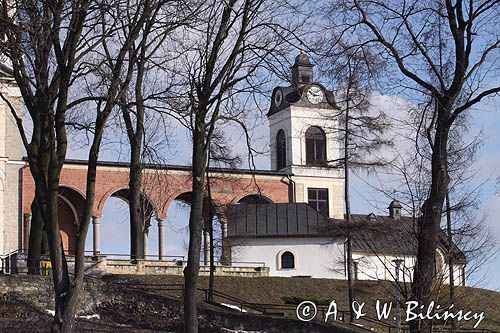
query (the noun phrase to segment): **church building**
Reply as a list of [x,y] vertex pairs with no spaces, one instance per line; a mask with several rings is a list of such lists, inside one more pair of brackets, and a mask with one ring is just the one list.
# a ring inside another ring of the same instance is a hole
[[[317,278],[346,278],[346,234],[352,238],[354,279],[367,280],[394,280],[396,265],[400,270],[400,281],[410,281],[417,251],[416,220],[401,215],[401,204],[395,199],[389,204],[387,216],[352,214],[352,230],[346,230],[344,217],[343,196],[343,169],[331,161],[339,160],[341,151],[340,140],[338,136],[338,107],[335,103],[334,94],[322,85],[314,81],[313,66],[306,55],[302,53],[296,57],[292,70],[292,86],[274,88],[268,117],[270,130],[271,152],[271,166],[273,170],[286,172],[291,179],[293,195],[292,203],[281,203],[239,204],[231,206],[229,210],[227,243],[231,245],[231,260],[243,262],[263,262],[273,276],[307,276]],[[455,259],[454,275],[456,284],[465,284],[465,255],[455,246],[448,246],[446,235],[442,231],[437,252],[436,265],[445,282],[448,275],[447,254],[451,252]]]

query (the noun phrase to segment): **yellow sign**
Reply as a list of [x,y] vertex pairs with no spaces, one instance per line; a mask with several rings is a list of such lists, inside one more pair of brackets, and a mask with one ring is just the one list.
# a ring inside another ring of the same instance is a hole
[[45,276],[51,275],[51,271],[52,267],[51,265],[51,261],[41,261],[41,274]]

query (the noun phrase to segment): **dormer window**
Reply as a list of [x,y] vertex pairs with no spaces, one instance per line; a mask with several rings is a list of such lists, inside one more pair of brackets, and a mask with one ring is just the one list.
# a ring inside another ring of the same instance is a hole
[[306,165],[326,165],[326,137],[324,132],[321,128],[316,126],[313,126],[308,128],[305,134],[306,148]]
[[276,142],[277,140],[277,169],[280,170],[286,167],[286,139],[284,131],[282,129],[278,131]]

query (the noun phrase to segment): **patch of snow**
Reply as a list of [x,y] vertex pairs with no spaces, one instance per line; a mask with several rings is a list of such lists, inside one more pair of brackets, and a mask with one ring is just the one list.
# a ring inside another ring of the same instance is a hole
[[[94,314],[90,315],[75,315],[75,318],[86,319],[96,319],[100,320],[100,315],[98,314]],[[55,310],[46,310],[47,313],[52,316],[55,316]]]
[[[241,309],[241,308],[235,305],[224,303],[220,303],[220,305],[236,310],[242,312],[248,312],[244,309]],[[243,331],[239,331],[237,332],[241,332]],[[236,332],[235,330],[234,332]]]
[[226,333],[267,333],[264,331],[251,331],[235,330],[224,328],[223,329],[222,327],[221,332]]
[[100,320],[100,315],[98,314],[93,314],[91,315],[85,315],[77,316],[77,318],[84,319],[95,319]]

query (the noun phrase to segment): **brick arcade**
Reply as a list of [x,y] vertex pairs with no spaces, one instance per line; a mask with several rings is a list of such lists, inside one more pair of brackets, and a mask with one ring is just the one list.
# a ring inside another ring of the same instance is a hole
[[[210,171],[210,180],[212,203],[217,210],[223,234],[227,231],[224,215],[225,207],[238,202],[252,202],[257,199],[276,203],[289,202],[291,183],[286,173],[275,171],[256,171],[218,168]],[[165,249],[167,240],[165,234],[165,226],[168,208],[175,199],[189,204],[192,182],[189,168],[180,166],[157,165],[144,168],[142,195],[144,199],[146,225],[151,224],[153,217],[158,225],[158,253],[160,261],[166,257]],[[62,170],[60,184],[60,197],[58,209],[59,221],[64,249],[70,254],[74,253],[76,241],[76,226],[79,222],[83,212],[87,170],[86,161],[72,160],[66,162]],[[101,162],[97,169],[95,201],[92,215],[93,241],[93,250],[94,256],[100,254],[100,243],[107,241],[99,237],[100,222],[106,200],[111,197],[118,197],[127,200],[128,195],[129,170],[126,163]],[[23,248],[27,248],[28,244],[31,213],[31,204],[34,198],[35,186],[28,167],[22,168],[23,238]],[[145,247],[147,248],[148,231],[146,227],[145,234]],[[208,231],[204,231],[206,240]]]

